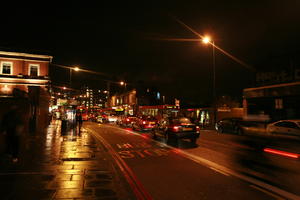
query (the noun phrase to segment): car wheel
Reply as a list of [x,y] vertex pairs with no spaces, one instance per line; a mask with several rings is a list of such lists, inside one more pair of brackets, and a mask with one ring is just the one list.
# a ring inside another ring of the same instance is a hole
[[240,128],[237,129],[237,134],[239,135],[243,135],[244,133],[242,129]]
[[152,139],[156,140],[157,138],[157,137],[155,129],[152,129],[151,133],[152,131]]
[[219,127],[218,130],[219,133],[223,133],[223,131],[224,133],[223,128]]
[[168,145],[170,142],[170,136],[167,132],[165,135],[165,140]]
[[196,140],[198,139],[195,138],[191,138],[190,141],[192,144],[196,144]]

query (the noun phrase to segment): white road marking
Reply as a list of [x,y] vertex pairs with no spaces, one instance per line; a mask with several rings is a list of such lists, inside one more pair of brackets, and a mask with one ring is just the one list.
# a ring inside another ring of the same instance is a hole
[[256,186],[254,185],[250,185],[250,187],[251,187],[262,192],[267,194],[273,197],[277,200],[283,200],[285,199],[279,196],[264,189]]
[[230,174],[228,174],[220,170],[213,167],[208,167],[211,169],[226,176],[230,176]]
[[[242,174],[234,171],[221,165],[216,163],[200,157],[178,149],[170,146],[166,144],[156,141],[152,139],[152,141],[153,141],[160,145],[165,146],[177,152],[181,152],[181,155],[202,165],[204,165],[208,167],[212,167],[215,169],[219,170],[220,174],[222,171],[222,174],[225,173],[233,176],[250,183],[264,189],[269,192],[275,195],[276,194],[287,199],[296,200],[300,200],[300,196],[281,189],[275,186],[273,186],[264,182],[248,176]],[[132,131],[113,126],[110,126],[110,127],[128,132],[141,137],[143,138],[143,136],[139,134]]]

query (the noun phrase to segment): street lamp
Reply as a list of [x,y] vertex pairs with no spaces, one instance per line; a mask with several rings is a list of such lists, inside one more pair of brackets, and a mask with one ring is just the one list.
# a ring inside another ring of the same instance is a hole
[[206,36],[202,38],[202,42],[205,44],[211,44],[212,46],[212,54],[213,70],[213,93],[214,109],[214,124],[215,124],[217,120],[217,115],[216,117],[217,112],[216,103],[216,69],[215,64],[216,66],[215,61],[215,46],[214,41],[208,36]]
[[120,81],[120,85],[123,86],[124,86],[125,90],[126,90],[127,83],[123,81]]

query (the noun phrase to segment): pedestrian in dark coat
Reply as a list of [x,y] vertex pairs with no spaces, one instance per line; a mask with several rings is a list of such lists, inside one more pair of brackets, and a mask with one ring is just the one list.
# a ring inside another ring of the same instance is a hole
[[13,162],[17,162],[18,160],[19,153],[20,139],[23,129],[23,124],[21,116],[17,109],[17,105],[16,107],[15,105],[11,107],[10,111],[4,114],[1,124],[1,132],[5,135],[6,145],[6,150],[8,154],[12,156],[13,160]]
[[77,112],[76,115],[76,130],[78,128],[79,131],[77,132],[81,133],[81,129],[83,121],[82,116],[83,115],[79,112]]

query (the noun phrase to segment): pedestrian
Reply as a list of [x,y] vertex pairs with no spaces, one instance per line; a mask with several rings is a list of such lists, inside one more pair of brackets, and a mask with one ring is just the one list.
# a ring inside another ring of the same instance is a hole
[[76,130],[78,128],[79,135],[81,133],[81,129],[83,121],[82,116],[83,115],[79,112],[77,112],[76,115]]
[[4,114],[1,125],[1,132],[5,135],[6,147],[6,152],[10,155],[12,156],[12,160],[13,162],[17,162],[18,161],[20,142],[20,138],[23,131],[23,124],[21,116],[16,105],[13,105],[8,112]]

